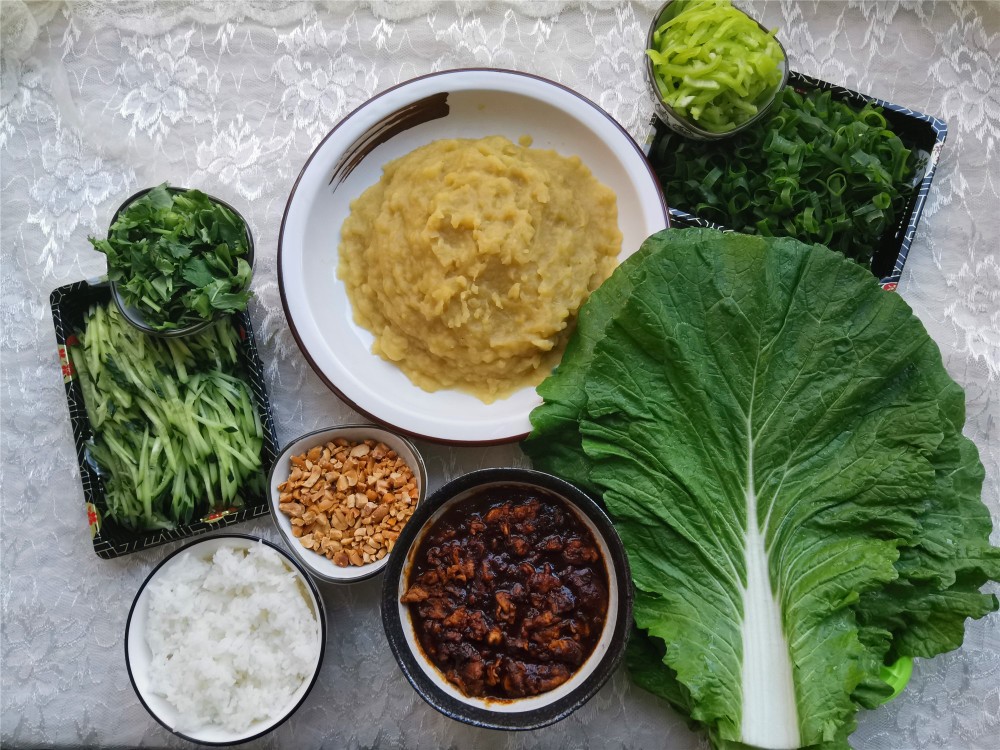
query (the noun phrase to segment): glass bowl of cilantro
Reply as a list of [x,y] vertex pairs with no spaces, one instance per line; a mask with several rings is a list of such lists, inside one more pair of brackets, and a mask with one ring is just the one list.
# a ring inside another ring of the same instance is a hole
[[251,293],[248,289],[252,273],[254,246],[250,230],[242,216],[226,202],[197,190],[162,185],[138,192],[126,200],[114,215],[106,239],[88,238],[95,249],[106,255],[113,299],[126,319],[146,334],[174,337],[194,333],[220,317],[246,309]]

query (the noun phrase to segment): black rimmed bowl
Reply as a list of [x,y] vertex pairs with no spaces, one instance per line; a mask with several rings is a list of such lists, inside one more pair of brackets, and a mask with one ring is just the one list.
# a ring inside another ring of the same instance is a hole
[[[623,656],[632,622],[633,591],[628,563],[621,541],[609,518],[593,499],[576,486],[549,474],[528,469],[500,468],[472,472],[452,481],[437,491],[418,508],[397,541],[383,579],[381,614],[390,648],[406,679],[427,703],[450,718],[482,728],[513,730],[533,730],[555,723],[581,707],[601,688],[618,666]],[[531,697],[508,700],[473,698],[464,695],[446,679],[425,654],[418,641],[408,606],[399,600],[408,587],[409,573],[421,540],[442,515],[459,504],[476,498],[486,491],[504,488],[527,489],[533,494],[560,499],[592,533],[599,547],[608,575],[608,607],[602,631],[593,651],[568,681],[549,691]]]
[[389,430],[371,425],[351,424],[317,430],[298,437],[284,447],[274,462],[268,477],[268,491],[272,518],[292,553],[313,577],[328,583],[347,584],[359,582],[375,576],[388,564],[390,556],[359,566],[339,567],[324,555],[304,547],[294,535],[291,519],[280,510],[280,494],[278,487],[288,479],[291,467],[290,458],[339,438],[355,442],[371,439],[385,444],[407,463],[417,482],[418,494],[416,508],[420,507],[426,493],[427,479],[425,464],[417,448],[407,439]]
[[[182,328],[159,330],[153,327],[148,323],[144,314],[140,309],[127,303],[123,294],[115,281],[109,279],[112,299],[124,318],[135,328],[148,335],[166,338],[172,338],[186,336],[199,332],[217,320],[230,314],[219,310],[209,319],[196,322]],[[247,252],[245,259],[251,268],[251,274],[244,289],[248,288],[252,280],[255,255],[254,241],[248,223],[243,215],[227,202],[208,193],[204,193],[211,201],[231,211],[243,223],[247,244]],[[110,228],[131,204],[143,197],[155,188],[150,187],[139,191],[125,200],[115,212],[109,226],[108,237],[111,232]],[[187,193],[191,188],[168,186],[167,190],[172,194]]]
[[280,226],[277,255],[278,284],[286,319],[301,351],[322,380],[348,404],[369,419],[416,438],[457,445],[494,444],[518,441],[530,432],[529,412],[542,401],[531,384],[489,404],[456,388],[426,391],[413,383],[397,365],[371,352],[373,335],[355,322],[346,287],[337,274],[341,229],[350,212],[350,204],[381,179],[386,164],[432,142],[443,139],[503,136],[514,142],[528,135],[534,148],[551,149],[566,157],[579,156],[597,180],[616,193],[622,244],[619,261],[636,251],[648,236],[668,226],[667,210],[659,184],[640,147],[617,121],[586,97],[553,81],[522,72],[496,69],[466,69],[436,72],[404,82],[377,94],[345,117],[318,144],[293,185]]
[[[275,729],[289,718],[303,703],[316,681],[324,657],[326,637],[326,614],[322,599],[315,585],[302,567],[282,549],[264,539],[250,535],[228,534],[203,538],[185,545],[168,556],[157,565],[141,585],[128,615],[125,636],[125,650],[126,664],[131,683],[142,705],[157,722],[174,734],[186,740],[204,745],[225,746],[243,743],[259,738]],[[246,549],[261,544],[278,553],[289,570],[296,577],[300,592],[315,615],[319,624],[319,643],[318,656],[311,675],[304,681],[285,706],[278,707],[268,719],[255,721],[244,732],[234,732],[219,726],[204,726],[194,730],[180,730],[178,710],[163,697],[152,690],[149,671],[152,655],[144,636],[148,613],[148,588],[150,584],[179,561],[182,554],[193,554],[207,559],[222,547]]]
[[[656,116],[666,125],[677,133],[694,140],[705,141],[715,141],[731,137],[760,121],[771,111],[780,93],[784,88],[789,78],[789,68],[787,54],[781,42],[775,36],[775,41],[781,50],[783,58],[781,65],[782,74],[779,84],[765,97],[753,102],[758,108],[757,113],[732,129],[724,132],[716,132],[700,127],[696,121],[679,113],[663,100],[658,87],[653,63],[648,54],[643,53],[645,76],[648,90],[652,98]],[[645,50],[653,49],[654,45],[654,34],[661,25],[683,11],[691,0],[667,0],[655,13],[647,34]],[[768,29],[744,11],[734,6],[734,9],[751,19],[767,34]]]

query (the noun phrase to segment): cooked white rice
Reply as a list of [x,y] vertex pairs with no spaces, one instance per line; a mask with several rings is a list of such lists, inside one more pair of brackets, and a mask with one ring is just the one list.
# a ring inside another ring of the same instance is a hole
[[276,718],[291,708],[292,696],[315,671],[320,651],[320,629],[317,616],[300,587],[296,574],[276,551],[264,544],[254,544],[249,551],[220,547],[209,561],[185,552],[149,586],[149,605],[145,636],[152,653],[149,682],[154,692],[164,697],[179,713],[177,730],[190,730],[207,725],[219,725],[233,732],[243,732],[255,721]]

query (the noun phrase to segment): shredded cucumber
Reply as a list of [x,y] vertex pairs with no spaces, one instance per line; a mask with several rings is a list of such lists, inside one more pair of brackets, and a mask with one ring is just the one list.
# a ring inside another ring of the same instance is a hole
[[128,325],[114,306],[95,306],[89,311],[78,344],[68,348],[81,383],[85,405],[95,436],[89,448],[105,479],[106,516],[131,529],[173,528],[215,508],[242,505],[241,491],[264,491],[260,457],[264,433],[247,385],[237,374],[237,334],[230,322],[223,320],[183,341],[151,339]]

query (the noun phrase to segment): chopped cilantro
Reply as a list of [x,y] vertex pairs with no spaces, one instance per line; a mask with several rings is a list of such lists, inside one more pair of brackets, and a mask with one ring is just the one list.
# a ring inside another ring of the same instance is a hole
[[89,238],[94,248],[108,257],[108,278],[115,282],[126,303],[138,308],[151,328],[162,331],[183,328],[223,313],[245,310],[251,293],[247,289],[252,269],[247,261],[248,243],[245,224],[235,213],[198,190],[170,191],[165,182],[129,205],[112,224],[107,239]]

